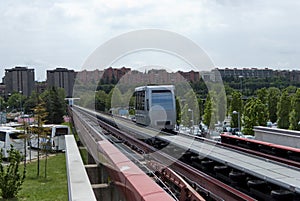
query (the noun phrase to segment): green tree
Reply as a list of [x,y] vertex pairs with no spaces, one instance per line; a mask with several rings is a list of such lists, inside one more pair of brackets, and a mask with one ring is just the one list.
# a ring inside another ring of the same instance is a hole
[[106,103],[107,95],[104,91],[100,90],[101,91],[97,91],[95,95],[95,109],[101,111],[105,111],[106,109]]
[[214,99],[215,96],[214,96],[213,92],[210,92],[207,97],[206,99],[203,118],[203,123],[209,127],[209,129],[213,129],[217,120],[216,106],[216,101]]
[[297,89],[297,87],[295,86],[289,86],[287,87],[283,90],[288,91],[286,92],[290,95],[296,93]]
[[22,175],[20,172],[19,166],[21,161],[22,161],[22,157],[19,151],[15,149],[11,145],[11,149],[9,151],[9,155],[8,160],[9,164],[7,165],[3,165],[3,159],[2,152],[0,152],[0,184],[1,194],[2,198],[7,199],[15,198],[20,190],[25,178],[26,174],[26,170],[25,166],[24,166]]
[[180,101],[178,97],[176,97],[175,101],[176,99],[176,124],[179,125],[180,125],[182,118],[181,108]]
[[275,122],[277,121],[277,105],[279,101],[280,97],[280,93],[281,93],[279,89],[275,87],[272,87],[268,89],[268,99],[267,97],[268,102],[268,106],[269,120],[274,123]]
[[260,100],[256,100],[255,105],[255,107],[253,108],[255,111],[257,121],[257,125],[260,126],[265,126],[267,125],[268,117],[269,116],[268,113],[268,109],[265,103],[261,102]]
[[10,109],[14,109],[18,111],[19,111],[23,110],[23,106],[26,99],[26,97],[19,93],[16,92],[12,94],[8,99],[7,103]]
[[204,113],[204,100],[203,100],[200,98],[197,99],[198,103],[199,110],[200,116],[199,114],[200,118],[199,121],[203,120],[202,119],[202,117]]
[[66,113],[66,103],[64,99],[65,99],[65,94],[63,89],[54,87],[51,87],[51,88],[47,90],[42,94],[42,98],[43,100],[46,104],[46,111],[47,111],[49,115],[47,117],[47,123],[59,124],[63,122],[63,117]]
[[253,127],[256,126],[265,126],[267,123],[268,117],[268,113],[266,105],[259,99],[257,98],[252,98],[246,102],[244,109],[243,118],[244,126],[242,131],[246,134],[254,135]]
[[258,99],[262,101],[261,102],[264,104],[267,104],[268,102],[268,98],[267,93],[268,95],[268,91],[265,87],[257,90],[255,91],[257,92],[255,92],[257,96]]
[[80,97],[79,104],[80,106],[91,109],[95,109],[95,107],[97,104],[97,94],[95,98],[94,92],[90,91],[86,91],[81,93],[79,97]]
[[278,103],[277,110],[278,123],[277,121],[278,128],[287,129],[288,129],[290,124],[289,120],[289,116],[291,109],[291,99],[287,90],[284,90],[282,93]]
[[217,110],[218,114],[217,115],[218,121],[223,122],[225,118],[227,110],[227,99],[225,91],[222,87],[218,87],[220,88],[217,93],[217,99],[216,97],[217,103]]
[[122,99],[123,97],[120,90],[118,90],[120,89],[116,87],[111,91],[109,96],[111,97],[111,107],[115,108],[123,106],[123,101]]
[[300,89],[297,89],[296,93],[292,96],[291,101],[291,107],[292,109],[289,115],[289,119],[290,123],[289,129],[296,130],[300,130],[300,124],[299,126],[300,118]]
[[37,104],[37,94],[34,90],[31,95],[31,96],[28,97],[24,104],[24,109],[25,113],[33,113],[33,109]]
[[112,100],[113,92],[114,88],[112,88],[110,92],[108,94],[106,101],[106,107],[108,110],[111,109],[112,105]]
[[3,97],[0,96],[0,111],[2,111],[5,107],[6,104]]
[[234,115],[233,112],[234,111],[239,112],[240,117],[242,117],[242,94],[238,91],[233,91],[231,95],[232,97],[230,103],[231,101],[230,109],[230,113],[232,118],[231,119],[231,127],[236,128],[238,127],[238,115]]
[[186,126],[191,126],[190,121],[191,120],[190,116],[189,111],[188,112],[189,106],[186,104],[185,104],[182,109],[181,112],[181,124],[182,122],[183,126],[188,127]]
[[46,104],[40,96],[37,96],[37,103],[38,103],[34,109],[35,118],[36,124],[37,122],[37,127],[32,127],[31,130],[32,133],[37,134],[38,145],[37,154],[37,176],[39,176],[40,172],[40,139],[43,138],[47,138],[47,134],[46,129],[48,129],[43,127],[43,126],[45,123],[48,113],[46,109]]
[[132,108],[134,105],[134,98],[133,100],[134,96],[133,98],[134,89],[132,88],[128,88],[126,92],[122,93],[122,106],[125,107]]
[[[187,108],[187,112],[190,114],[187,114],[190,120],[193,120],[194,125],[196,123],[198,124],[200,118],[199,105],[196,95],[193,90],[189,90],[184,96],[185,101],[185,105]],[[192,114],[193,112],[193,116],[192,118]]]
[[132,93],[129,101],[129,114],[131,115],[135,115],[135,97],[133,95]]

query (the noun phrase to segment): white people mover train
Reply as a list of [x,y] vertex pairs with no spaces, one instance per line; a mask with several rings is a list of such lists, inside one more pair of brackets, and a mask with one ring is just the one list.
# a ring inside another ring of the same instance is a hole
[[161,85],[157,86],[143,86],[135,88],[135,97],[136,101],[135,110],[136,123],[157,128],[164,129],[173,130],[175,126],[176,122],[176,107],[174,91],[175,87],[172,85]]

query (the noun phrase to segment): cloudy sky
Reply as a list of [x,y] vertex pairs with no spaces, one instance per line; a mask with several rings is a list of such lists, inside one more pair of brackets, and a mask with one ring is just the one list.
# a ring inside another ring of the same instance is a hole
[[[36,80],[45,80],[45,70],[60,67],[66,67],[71,69],[80,70],[83,64],[93,51],[107,41],[121,34],[132,31],[144,29],[160,29],[175,32],[193,41],[207,53],[215,65],[219,67],[266,67],[278,69],[298,69],[300,65],[300,19],[300,1],[294,0],[188,0],[184,1],[168,0],[146,0],[140,1],[136,0],[54,0],[48,1],[44,0],[0,0],[0,63],[1,69],[0,76],[3,76],[5,68],[11,68],[18,65],[31,67],[36,69]],[[127,64],[124,60],[124,65],[135,65],[132,61]]]

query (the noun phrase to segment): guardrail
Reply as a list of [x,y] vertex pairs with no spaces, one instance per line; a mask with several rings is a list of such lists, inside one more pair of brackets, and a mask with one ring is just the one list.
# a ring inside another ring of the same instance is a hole
[[259,126],[255,126],[253,130],[254,130],[255,134],[255,139],[263,141],[282,145],[296,148],[300,148],[300,132],[298,131],[282,129],[275,128],[271,128]]
[[73,135],[67,135],[65,136],[66,148],[66,164],[67,172],[68,184],[69,200],[72,201],[74,200],[79,201],[95,201],[97,200],[94,193],[90,182],[84,165],[75,140]]

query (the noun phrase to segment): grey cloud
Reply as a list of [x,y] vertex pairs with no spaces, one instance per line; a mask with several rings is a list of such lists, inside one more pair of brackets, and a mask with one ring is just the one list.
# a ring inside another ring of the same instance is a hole
[[[155,28],[173,31],[190,38],[203,48],[218,66],[269,66],[281,63],[288,65],[292,68],[300,66],[300,61],[294,58],[299,52],[300,23],[299,19],[300,2],[290,0],[286,1],[280,0],[240,0],[184,1],[175,3],[171,0],[162,0],[157,2],[149,1],[141,2],[132,6],[128,6],[118,3],[110,7],[97,0],[80,1],[68,0],[45,1],[35,0],[27,1],[17,0],[0,1],[0,66],[9,67],[31,61],[44,61],[45,65],[50,64],[69,67],[79,67],[94,49],[106,41],[117,35],[130,31],[147,28]],[[73,10],[73,15],[67,14],[72,11],[68,9],[68,5],[72,5],[76,8],[82,9],[77,12]]]

